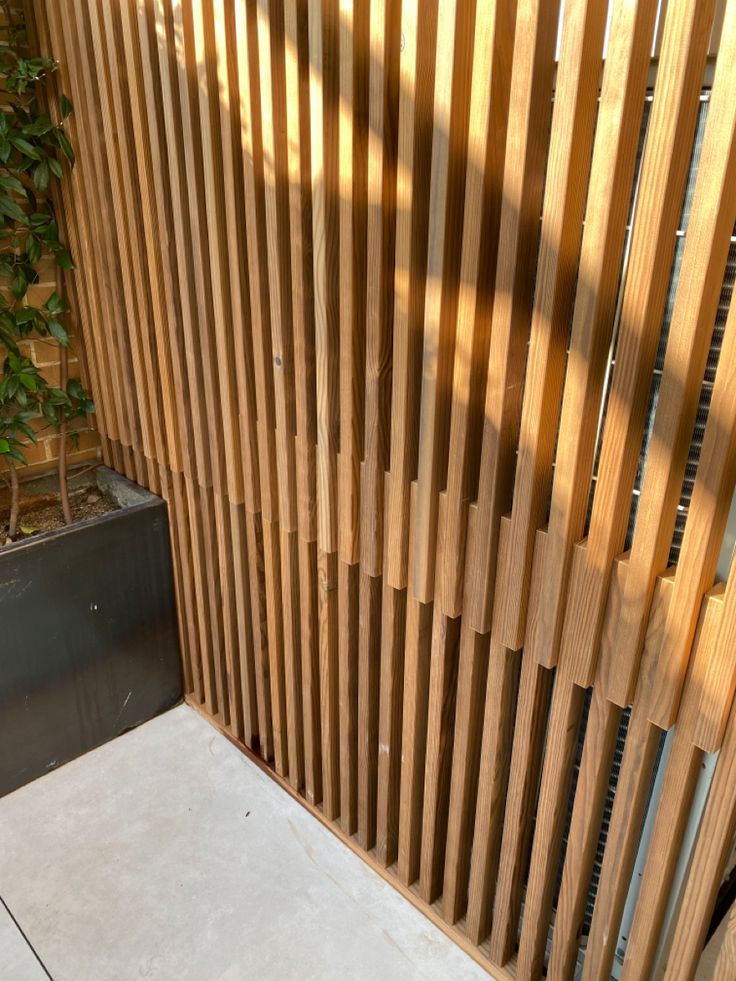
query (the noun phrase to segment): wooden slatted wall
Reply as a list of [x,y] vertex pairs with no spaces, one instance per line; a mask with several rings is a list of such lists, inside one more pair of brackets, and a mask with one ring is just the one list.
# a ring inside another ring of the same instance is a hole
[[[717,371],[709,359],[736,213],[736,0],[669,0],[659,17],[653,0],[565,0],[559,49],[557,0],[35,0],[38,40],[61,61],[57,84],[74,99],[73,134],[79,157],[65,200],[67,226],[79,268],[77,296],[106,461],[169,501],[186,686],[190,700],[271,768],[284,783],[498,977],[571,979],[582,946],[585,978],[609,978],[656,765],[661,771],[650,842],[628,938],[623,977],[649,979],[659,957],[671,978],[688,978],[695,968],[736,824],[736,571],[716,585],[716,566],[736,479],[736,302],[725,325]],[[672,303],[661,375],[657,359],[714,20],[720,44]],[[720,755],[667,944],[660,937],[704,753]],[[703,379],[716,372],[677,565],[669,557]],[[666,763],[658,763],[662,733],[674,727]],[[653,78],[644,152],[639,133]],[[653,372],[660,378],[655,411],[649,411]],[[639,506],[627,538],[634,488]]]

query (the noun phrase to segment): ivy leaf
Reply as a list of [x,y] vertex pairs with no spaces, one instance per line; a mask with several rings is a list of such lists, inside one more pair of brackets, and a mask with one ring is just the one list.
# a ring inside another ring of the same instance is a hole
[[23,127],[22,132],[24,136],[42,136],[49,132],[53,129],[53,124],[50,118],[45,114],[38,117],[29,124]]
[[55,290],[47,299],[44,305],[44,309],[52,316],[57,316],[65,312],[67,308],[65,302]]
[[73,105],[70,99],[66,95],[62,94],[60,98],[59,105],[60,112],[62,121],[69,117],[69,116],[73,111]]
[[52,404],[57,406],[62,405],[70,407],[72,403],[68,395],[63,389],[57,388],[51,388],[49,391],[49,399]]
[[24,187],[20,181],[11,175],[0,175],[0,187],[8,191],[12,191],[21,194],[25,193]]
[[15,321],[18,326],[26,325],[35,321],[37,315],[36,310],[32,307],[24,307],[15,312]]
[[0,454],[7,455],[10,450],[10,443],[8,439],[0,436]]
[[71,256],[67,249],[62,247],[56,253],[56,263],[62,268],[66,270],[74,270],[74,265]]
[[60,181],[63,176],[63,172],[60,164],[55,157],[48,157],[48,164],[49,168],[56,178],[57,177]]
[[13,146],[23,154],[33,160],[41,161],[42,157],[42,154],[40,150],[27,140],[26,140],[21,137],[11,137],[10,141]]
[[31,442],[35,445],[37,445],[37,436],[34,430],[26,423],[21,421],[16,417],[14,421],[17,428]]
[[57,320],[52,318],[48,321],[47,326],[49,332],[62,347],[67,347],[69,343],[69,339],[68,334],[63,325]]
[[10,286],[11,291],[17,300],[21,300],[26,294],[28,285],[26,276],[22,267],[17,267],[17,269]]
[[16,201],[7,194],[0,194],[0,213],[14,220],[24,224],[27,222],[26,215]]
[[49,215],[42,212],[34,212],[29,217],[29,224],[37,233],[41,233],[47,229],[51,223],[51,219]]
[[60,418],[58,408],[49,401],[47,400],[43,402],[42,411],[45,418],[53,425],[58,425]]
[[26,458],[20,450],[15,446],[11,445],[8,455],[24,466],[28,464]]
[[14,354],[19,355],[19,350],[14,339],[8,334],[0,328],[0,340],[5,348]]
[[85,397],[85,391],[78,378],[70,378],[67,384],[67,393],[74,399],[81,400]]
[[38,163],[33,172],[33,181],[39,191],[44,191],[48,188],[49,178],[49,166],[47,161],[45,159]]
[[33,263],[38,262],[41,257],[42,250],[40,241],[36,236],[30,235],[26,238],[25,248],[27,257],[29,261]]
[[64,154],[67,158],[70,164],[74,165],[75,159],[75,154],[70,142],[62,132],[58,132],[58,136],[59,144]]

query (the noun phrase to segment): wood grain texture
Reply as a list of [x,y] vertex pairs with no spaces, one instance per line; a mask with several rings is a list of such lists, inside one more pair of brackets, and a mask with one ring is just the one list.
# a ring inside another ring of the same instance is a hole
[[547,157],[554,61],[554,37],[560,4],[526,1],[518,4],[511,74],[509,110],[499,235],[499,259],[496,270],[478,492],[478,519],[466,560],[464,609],[474,630],[486,633],[491,627],[500,517],[510,508],[516,436],[519,419],[537,251],[539,243],[539,219],[544,185],[543,176]]
[[[736,178],[736,107],[732,98],[736,74],[736,25],[732,16],[726,27],[714,83],[674,307],[646,471],[642,487],[619,630],[615,640],[623,666],[636,660],[646,627],[646,616],[657,576],[667,564],[679,495],[698,405],[698,390],[703,378],[736,214],[733,189]],[[657,723],[666,728],[673,722],[697,620],[699,598],[712,583],[726,517],[734,480],[732,425],[722,403],[720,399],[709,417],[710,431],[698,471],[698,490],[688,531],[687,548],[683,548],[662,656],[670,662],[669,676],[663,679]],[[730,337],[722,354],[726,373],[733,357]],[[709,500],[709,513],[702,515],[704,497]]]
[[[725,583],[713,583],[736,479],[735,314],[724,269],[734,222],[736,0],[669,0],[655,32],[657,0],[500,0],[123,0],[36,4],[38,44],[62,62],[52,81],[76,104],[67,126],[78,153],[55,207],[82,276],[64,282],[86,349],[104,460],[167,499],[185,689],[191,702],[496,977],[571,977],[583,941],[592,872],[601,863],[583,976],[608,981],[645,816],[654,832],[626,953],[626,977],[689,976],[697,963],[734,829],[736,565]],[[720,753],[672,931],[661,937],[701,758]],[[656,412],[647,403],[686,180],[688,227]],[[711,399],[699,406],[704,435],[677,564],[665,566],[706,361]],[[711,102],[697,180],[690,165],[699,100]],[[645,473],[632,550],[623,553],[635,470]],[[669,760],[657,763],[663,732],[674,723]],[[641,124],[648,84],[654,88],[646,141]],[[641,462],[642,432],[649,419],[654,435]],[[657,765],[662,794],[649,799]]]
[[[606,4],[582,2],[565,5],[542,214],[541,236],[532,317],[527,374],[518,440],[519,448],[512,515],[512,543],[509,553],[508,585],[503,620],[503,642],[513,650],[523,645],[535,530],[543,524],[555,433],[548,420],[558,412],[565,367],[565,356],[575,293],[596,116],[600,62],[606,18]],[[610,51],[607,61],[607,71],[621,71]],[[604,115],[610,108],[602,105]]]
[[438,574],[437,592],[444,612],[451,617],[461,613],[468,502],[476,491],[477,469],[485,379],[482,367],[487,362],[492,310],[492,293],[489,287],[496,267],[510,82],[511,48],[516,13],[515,6],[505,0],[476,3],[464,202],[462,252],[459,275],[448,458],[442,553],[437,556]]
[[410,562],[412,594],[422,602],[428,602],[434,594],[434,574],[436,554],[439,494],[444,485],[449,429],[448,425],[457,305],[457,284],[465,170],[463,164],[467,146],[471,61],[468,50],[472,40],[469,5],[452,0],[439,0],[437,41],[435,57],[432,149],[422,364],[414,547]]
[[[659,333],[658,328],[664,309],[679,218],[678,208],[670,205],[671,200],[681,201],[690,157],[690,143],[695,125],[712,4],[669,3],[660,65],[665,70],[653,101],[638,190],[624,292],[621,301],[613,377],[603,433],[590,529],[587,569],[577,582],[588,598],[597,589],[599,594],[585,608],[591,612],[570,614],[570,640],[594,627],[593,633],[574,649],[591,664],[596,652],[612,559],[623,549]],[[619,670],[628,688],[617,697],[631,699],[636,682],[631,656],[619,656]],[[578,501],[574,537],[581,538],[588,491],[572,490]],[[589,483],[595,438],[591,431],[584,477],[570,485],[578,488]],[[554,603],[560,620],[564,612],[564,590],[556,590]],[[637,656],[644,634],[637,637]],[[575,413],[584,418],[579,406]],[[655,576],[666,567],[666,560]]]

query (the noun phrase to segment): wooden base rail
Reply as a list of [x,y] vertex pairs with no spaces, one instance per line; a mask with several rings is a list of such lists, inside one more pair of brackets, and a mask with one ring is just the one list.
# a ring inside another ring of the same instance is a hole
[[[68,125],[79,156],[61,205],[77,267],[79,314],[106,462],[168,500],[187,699],[496,977],[570,979],[582,958],[584,979],[608,979],[618,956],[626,979],[693,977],[736,826],[736,571],[715,579],[736,480],[736,303],[730,303],[736,264],[736,0],[670,0],[658,19],[658,0],[611,0],[565,0],[558,48],[559,0],[37,0],[29,5],[40,49],[60,60],[55,80],[76,106]],[[668,912],[706,753],[719,756],[673,917]],[[617,949],[636,866],[642,873],[624,950]],[[702,94],[712,31],[719,49]]]

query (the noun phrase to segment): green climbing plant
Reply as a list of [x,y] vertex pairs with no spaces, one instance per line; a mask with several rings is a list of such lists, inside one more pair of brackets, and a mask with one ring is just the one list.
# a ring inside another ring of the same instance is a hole
[[[60,491],[65,520],[71,522],[67,488],[66,443],[77,438],[68,425],[77,417],[94,412],[92,399],[78,378],[68,377],[69,332],[65,321],[69,306],[58,288],[40,304],[31,303],[29,289],[39,282],[39,269],[51,260],[64,275],[74,268],[71,254],[60,236],[52,191],[74,162],[74,150],[63,127],[74,107],[65,95],[51,102],[49,81],[57,66],[51,57],[29,57],[23,20],[9,0],[0,0],[0,75],[4,96],[0,113],[0,346],[4,353],[0,375],[0,459],[5,463],[11,486],[11,505],[8,538],[14,538],[17,529],[19,488],[17,468],[26,464],[25,449],[37,440],[38,427],[54,427],[60,438],[59,465]],[[28,340],[57,343],[60,351],[60,382],[53,386],[30,357]]]

